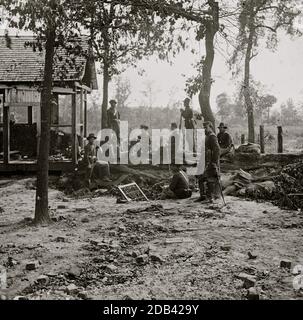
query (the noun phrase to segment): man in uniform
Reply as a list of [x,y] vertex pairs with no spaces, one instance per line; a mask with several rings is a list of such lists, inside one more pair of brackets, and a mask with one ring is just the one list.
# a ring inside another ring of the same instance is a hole
[[[220,173],[220,148],[217,137],[214,132],[213,125],[211,122],[205,122],[203,124],[205,132],[205,165],[205,170],[203,174],[198,177],[200,193],[200,197],[196,201],[198,202],[207,200],[211,202],[217,197],[218,181]],[[207,187],[207,190],[205,190],[205,183]]]
[[84,148],[84,163],[87,169],[87,176],[90,183],[91,179],[96,180],[96,181],[101,180],[105,182],[110,182],[110,174],[109,163],[105,161],[98,160],[97,156],[97,152],[98,150],[94,142],[96,138],[94,134],[92,133],[87,137],[88,143]]
[[228,127],[223,123],[220,123],[219,128],[218,126],[219,132],[217,136],[220,147],[220,157],[225,156],[230,155],[228,156],[233,156],[234,147],[233,142],[231,135],[227,132]]
[[192,194],[192,190],[190,188],[189,183],[189,179],[185,168],[181,165],[173,165],[172,168],[174,174],[170,183],[169,187],[163,191],[161,198],[162,199],[168,199],[166,198],[175,199],[183,199],[190,198]]
[[118,145],[120,145],[120,115],[116,108],[117,102],[114,100],[110,100],[109,103],[110,103],[110,107],[107,111],[107,117],[108,127],[112,129],[116,134],[117,140]]
[[[183,117],[185,121],[184,121],[186,131],[187,130],[191,130],[191,131],[187,132],[186,137],[190,151],[196,152],[195,143],[195,136],[194,131],[195,127],[193,111],[190,106],[190,99],[188,98],[187,97],[184,101],[184,105],[185,109],[181,109],[181,117]],[[191,132],[192,130],[192,135],[191,133],[190,135]]]

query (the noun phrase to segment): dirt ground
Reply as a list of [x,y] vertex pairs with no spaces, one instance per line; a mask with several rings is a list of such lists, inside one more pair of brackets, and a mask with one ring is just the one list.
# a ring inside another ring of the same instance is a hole
[[[259,203],[231,197],[227,197],[227,206],[223,208],[221,202],[210,205],[194,203],[192,199],[175,201],[139,202],[123,204],[116,204],[116,199],[110,196],[85,199],[74,199],[66,197],[62,192],[51,190],[49,195],[52,217],[55,222],[48,226],[35,227],[30,223],[33,216],[35,192],[34,187],[34,178],[16,178],[9,180],[0,179],[0,264],[6,268],[7,272],[8,289],[1,291],[2,299],[16,299],[21,296],[21,299],[247,299],[247,289],[243,287],[243,279],[238,277],[241,273],[252,275],[255,280],[255,287],[261,299],[303,299],[303,294],[293,289],[293,267],[299,264],[303,265],[303,213],[298,211],[284,211],[268,203]],[[40,261],[34,270],[25,270],[29,261]],[[280,267],[281,260],[289,260],[293,263],[290,269]]]

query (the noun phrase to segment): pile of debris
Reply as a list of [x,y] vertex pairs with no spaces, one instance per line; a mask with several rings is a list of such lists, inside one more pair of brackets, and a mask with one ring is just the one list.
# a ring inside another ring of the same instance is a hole
[[224,193],[238,196],[242,196],[256,200],[263,200],[270,201],[282,208],[292,209],[296,210],[303,209],[303,161],[299,161],[285,166],[283,169],[273,175],[260,177],[256,177],[242,170],[239,171],[225,182],[225,188]]

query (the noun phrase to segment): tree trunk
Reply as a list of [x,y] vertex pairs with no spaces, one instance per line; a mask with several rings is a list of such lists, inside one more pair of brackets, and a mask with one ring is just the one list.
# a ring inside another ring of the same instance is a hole
[[103,68],[103,97],[102,106],[101,129],[104,129],[108,127],[107,119],[108,99],[108,93],[110,77],[109,72],[109,52],[110,50],[109,45],[108,34],[106,30],[102,31],[102,36],[104,44]]
[[35,216],[34,221],[36,224],[47,223],[51,221],[48,209],[48,181],[49,159],[50,129],[50,114],[52,102],[53,71],[53,64],[55,41],[56,36],[54,27],[50,27],[47,33],[47,37],[45,49],[45,62],[43,84],[41,95],[41,133],[39,145],[39,151],[37,165],[37,186],[36,193]]
[[103,66],[103,92],[102,111],[102,118],[101,129],[107,128],[108,127],[107,118],[108,100],[109,79],[109,67],[107,61],[104,61]]
[[254,112],[254,108],[250,95],[250,62],[252,58],[253,39],[254,37],[255,30],[253,26],[253,16],[254,12],[252,12],[251,15],[250,19],[249,34],[246,52],[245,59],[244,83],[244,97],[247,111],[248,123],[248,142],[253,143],[255,142],[255,135]]
[[210,5],[212,9],[212,14],[213,20],[206,22],[206,32],[205,39],[206,55],[203,66],[202,75],[203,83],[199,95],[199,102],[201,110],[202,115],[205,121],[209,121],[213,123],[215,129],[215,119],[211,108],[210,101],[210,97],[212,82],[212,78],[211,74],[214,60],[214,53],[215,55],[214,46],[214,38],[219,26],[218,13],[218,3],[213,1],[209,1]]

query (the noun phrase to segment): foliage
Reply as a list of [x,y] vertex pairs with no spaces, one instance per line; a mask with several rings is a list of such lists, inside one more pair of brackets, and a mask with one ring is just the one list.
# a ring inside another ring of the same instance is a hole
[[116,85],[116,89],[115,98],[117,102],[117,107],[119,108],[123,108],[127,106],[127,101],[131,93],[131,85],[129,79],[125,78],[124,78],[120,75],[121,76],[117,76],[115,83]]

